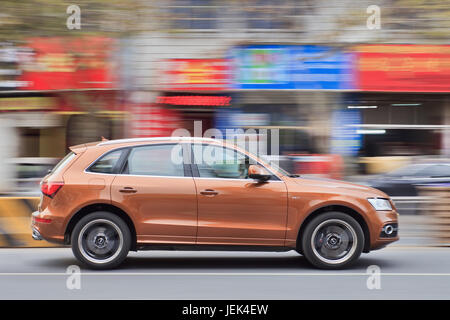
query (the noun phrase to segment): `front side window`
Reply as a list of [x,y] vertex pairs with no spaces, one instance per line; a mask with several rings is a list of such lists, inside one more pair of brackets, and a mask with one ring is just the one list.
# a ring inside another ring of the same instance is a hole
[[222,146],[208,145],[193,145],[194,161],[197,166],[200,177],[215,178],[246,179],[248,179],[248,168],[250,164],[250,158],[244,154],[232,149],[226,148]]
[[133,148],[130,152],[125,170],[125,173],[132,175],[170,176],[184,176],[184,167],[182,157],[182,145],[170,144],[168,145],[157,145],[137,147]]
[[123,149],[119,150],[118,150],[110,152],[105,155],[95,162],[89,169],[90,172],[101,173],[114,173],[117,165],[121,156],[124,151]]

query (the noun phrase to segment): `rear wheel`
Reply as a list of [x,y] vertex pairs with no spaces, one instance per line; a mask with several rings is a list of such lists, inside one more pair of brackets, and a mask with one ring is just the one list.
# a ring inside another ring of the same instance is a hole
[[316,217],[308,223],[301,238],[302,251],[307,260],[313,265],[319,268],[328,269],[337,269],[349,266],[352,263],[360,256],[364,246],[364,234],[362,228],[356,220],[347,214],[339,212],[327,212]]
[[121,264],[126,257],[129,251],[131,242],[131,236],[129,228],[121,218],[109,212],[94,212],[82,218],[76,225],[72,233],[71,238],[72,250],[76,258],[89,267],[95,269],[108,269],[116,267]]

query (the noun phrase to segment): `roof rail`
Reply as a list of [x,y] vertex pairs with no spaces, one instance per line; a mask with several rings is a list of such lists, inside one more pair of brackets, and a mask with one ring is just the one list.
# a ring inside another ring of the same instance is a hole
[[142,142],[161,141],[168,141],[166,140],[175,141],[193,141],[197,140],[204,141],[212,141],[210,142],[221,141],[218,139],[209,138],[197,137],[151,137],[147,138],[132,138],[122,139],[110,140],[102,142],[97,145],[101,146],[104,145],[108,145],[124,143]]

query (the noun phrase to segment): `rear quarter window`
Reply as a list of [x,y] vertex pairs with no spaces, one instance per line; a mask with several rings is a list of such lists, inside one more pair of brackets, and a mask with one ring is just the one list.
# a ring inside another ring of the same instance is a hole
[[52,169],[50,173],[53,174],[57,173],[67,166],[68,162],[69,163],[75,158],[76,154],[72,152],[70,152]]
[[126,150],[123,149],[110,152],[104,155],[100,158],[92,165],[91,165],[87,171],[97,173],[114,173],[121,157],[123,152]]

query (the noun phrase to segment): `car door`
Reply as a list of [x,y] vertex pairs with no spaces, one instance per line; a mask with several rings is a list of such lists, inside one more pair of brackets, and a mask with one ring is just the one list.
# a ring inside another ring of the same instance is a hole
[[112,184],[111,191],[112,201],[133,217],[137,231],[137,239],[139,243],[182,243],[191,244],[195,243],[197,226],[197,204],[195,184],[188,168],[183,161],[183,150],[186,145],[180,144],[155,144],[151,145],[138,146],[131,148],[123,168],[122,173],[117,175]]
[[263,183],[248,178],[248,167],[253,160],[243,153],[234,149],[217,145],[193,144],[194,161],[193,168],[194,181],[197,189],[198,203],[198,220],[197,243],[202,244],[268,245],[278,246],[284,244],[287,214],[287,189],[284,181],[275,176],[268,181]]

